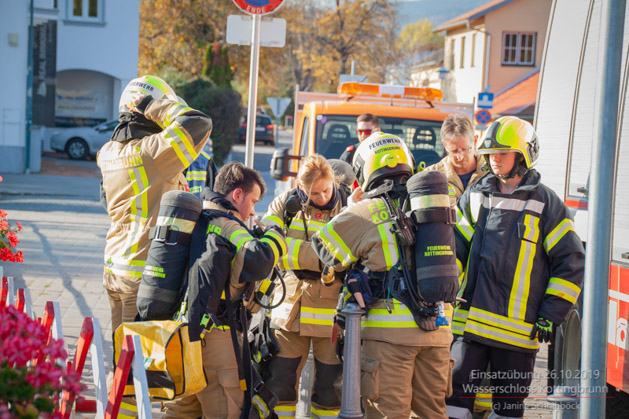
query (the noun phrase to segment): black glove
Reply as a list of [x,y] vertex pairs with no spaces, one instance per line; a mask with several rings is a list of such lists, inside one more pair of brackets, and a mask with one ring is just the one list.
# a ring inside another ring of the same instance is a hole
[[533,339],[537,338],[540,342],[551,342],[552,336],[553,322],[540,316],[534,325],[529,338]]

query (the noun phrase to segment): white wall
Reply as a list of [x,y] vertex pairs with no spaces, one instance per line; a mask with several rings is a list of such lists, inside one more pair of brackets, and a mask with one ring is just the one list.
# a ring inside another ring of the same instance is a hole
[[[3,82],[3,93],[0,97],[0,146],[23,147],[25,142],[25,120],[27,69],[28,23],[28,2],[16,1],[0,1],[0,57],[2,57],[2,64],[0,68],[0,75]],[[17,47],[9,46],[9,36],[12,32],[17,34],[18,42]]]
[[[485,46],[485,35],[479,32],[465,29],[448,35],[445,42],[445,57],[450,56],[451,52],[452,40],[454,40],[454,50],[452,67],[448,76],[449,88],[455,92],[456,97],[451,99],[460,102],[471,103],[479,92],[483,90],[483,68],[485,64],[484,52]],[[461,51],[464,38],[464,52],[462,61]]]

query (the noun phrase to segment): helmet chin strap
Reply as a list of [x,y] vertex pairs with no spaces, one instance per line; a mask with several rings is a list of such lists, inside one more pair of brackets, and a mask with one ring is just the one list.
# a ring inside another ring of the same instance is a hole
[[502,180],[506,180],[514,178],[517,175],[524,176],[528,170],[524,164],[524,160],[522,156],[518,153],[516,156],[513,167],[507,175],[499,175],[494,172],[489,162],[487,157],[487,165],[491,173]]

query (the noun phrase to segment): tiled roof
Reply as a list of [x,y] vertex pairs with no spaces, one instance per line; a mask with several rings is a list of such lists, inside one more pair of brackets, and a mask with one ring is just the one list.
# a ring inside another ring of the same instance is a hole
[[466,21],[472,21],[481,17],[499,8],[511,3],[516,0],[494,0],[483,5],[471,10],[437,26],[433,31],[436,32],[450,29],[455,27],[464,25]]
[[539,78],[539,68],[537,68],[522,79],[497,94],[494,99],[493,107],[490,111],[493,117],[497,117],[507,115],[532,116],[534,112]]

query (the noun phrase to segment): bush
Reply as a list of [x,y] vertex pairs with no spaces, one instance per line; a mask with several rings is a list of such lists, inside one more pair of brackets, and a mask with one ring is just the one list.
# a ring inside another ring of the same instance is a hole
[[212,118],[213,126],[211,137],[213,141],[214,154],[217,165],[221,165],[226,157],[229,153],[234,142],[237,137],[241,108],[241,95],[230,87],[222,86],[217,86],[205,79],[196,79],[192,81],[177,87],[175,89],[181,97],[185,99],[190,106],[207,114]]
[[59,410],[59,402],[65,390],[75,397],[79,395],[81,390],[80,377],[76,371],[65,364],[67,353],[63,347],[63,340],[48,338],[49,332],[45,327],[13,307],[0,307],[0,419],[14,418],[27,419],[61,417]]

